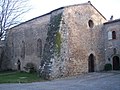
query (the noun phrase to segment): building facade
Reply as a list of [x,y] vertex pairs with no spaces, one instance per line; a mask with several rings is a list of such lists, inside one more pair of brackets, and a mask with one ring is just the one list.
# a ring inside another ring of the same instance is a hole
[[[25,70],[25,67],[27,63],[33,63],[35,66],[36,70],[38,70],[41,76],[43,76],[48,79],[58,78],[63,77],[77,75],[83,73],[98,71],[102,71],[104,69],[104,65],[107,63],[111,63],[113,67],[114,70],[120,66],[120,59],[119,61],[120,55],[120,21],[112,21],[108,22],[102,14],[89,2],[81,4],[62,7],[51,12],[33,19],[16,26],[8,30],[6,38],[6,48],[5,55],[7,56],[6,60],[10,61],[9,62],[7,66],[4,67],[6,68],[10,68],[14,70]],[[113,33],[116,35],[111,37],[116,39],[115,40],[109,39]],[[18,62],[20,66],[18,67]]]
[[105,23],[104,24],[103,28],[104,26],[104,33],[105,35],[104,34],[105,38],[105,57],[106,63],[110,63],[112,65],[112,69],[115,70],[119,70],[120,68],[120,19],[115,20],[109,21]]

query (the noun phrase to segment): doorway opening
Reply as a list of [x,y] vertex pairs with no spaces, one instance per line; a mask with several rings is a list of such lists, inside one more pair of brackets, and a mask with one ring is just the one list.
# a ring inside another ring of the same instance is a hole
[[92,54],[91,53],[88,59],[88,72],[94,72],[94,55]]
[[114,56],[113,59],[113,70],[120,70],[120,61],[118,56]]
[[17,68],[19,72],[21,69],[21,63],[19,59],[18,59],[17,64]]

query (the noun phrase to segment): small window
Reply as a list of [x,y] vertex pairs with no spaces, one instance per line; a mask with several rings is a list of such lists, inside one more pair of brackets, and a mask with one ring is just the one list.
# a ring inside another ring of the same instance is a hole
[[112,39],[116,39],[116,32],[114,31],[112,31]]
[[117,51],[115,47],[113,50],[113,51],[115,55]]
[[89,20],[88,23],[89,27],[92,28],[93,28],[94,24],[92,20]]
[[110,58],[108,58],[108,61],[110,61]]

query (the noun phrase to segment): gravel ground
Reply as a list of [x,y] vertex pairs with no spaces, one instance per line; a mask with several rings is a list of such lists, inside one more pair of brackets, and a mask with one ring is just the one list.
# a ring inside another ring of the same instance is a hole
[[54,80],[45,82],[37,82],[33,83],[21,84],[22,83],[14,84],[0,84],[0,90],[120,90],[120,71],[113,71],[111,72],[106,72],[96,73],[96,72],[83,75],[79,75],[81,76],[67,78]]

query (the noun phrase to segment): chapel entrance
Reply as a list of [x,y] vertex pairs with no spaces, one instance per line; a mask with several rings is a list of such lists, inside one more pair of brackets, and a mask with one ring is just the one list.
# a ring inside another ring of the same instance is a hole
[[90,54],[88,61],[88,71],[90,72],[94,72],[94,55],[92,54]]
[[120,61],[118,56],[114,56],[113,59],[113,70],[119,70],[120,68]]

